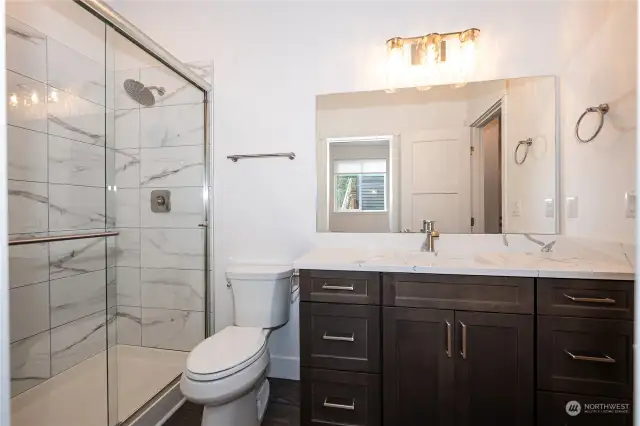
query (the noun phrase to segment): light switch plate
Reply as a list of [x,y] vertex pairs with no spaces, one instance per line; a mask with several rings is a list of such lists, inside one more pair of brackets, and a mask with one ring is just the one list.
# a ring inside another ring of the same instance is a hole
[[545,217],[548,218],[554,218],[555,216],[555,206],[554,199],[552,198],[545,198],[544,203],[545,201]]
[[566,200],[566,217],[569,218],[573,219],[574,218],[578,218],[578,197],[567,197]]
[[520,217],[522,213],[522,201],[520,200],[518,200],[513,203],[512,216],[513,217]]
[[628,218],[635,218],[636,216],[636,195],[634,191],[630,191],[625,193],[625,217]]

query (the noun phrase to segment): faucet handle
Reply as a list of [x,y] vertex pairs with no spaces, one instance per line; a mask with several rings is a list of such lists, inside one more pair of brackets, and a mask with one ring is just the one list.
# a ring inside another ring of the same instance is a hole
[[422,223],[422,228],[421,232],[432,231],[434,231],[436,221],[434,220],[423,220]]

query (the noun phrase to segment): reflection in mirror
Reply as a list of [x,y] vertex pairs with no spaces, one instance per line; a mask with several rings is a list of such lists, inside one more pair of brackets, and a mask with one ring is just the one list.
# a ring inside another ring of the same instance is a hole
[[321,232],[421,232],[424,220],[436,220],[435,230],[448,233],[527,233],[552,234],[557,232],[556,177],[556,108],[554,76],[469,83],[465,87],[437,86],[425,91],[410,88],[391,93],[380,91],[317,96],[317,137],[318,181],[317,230]]

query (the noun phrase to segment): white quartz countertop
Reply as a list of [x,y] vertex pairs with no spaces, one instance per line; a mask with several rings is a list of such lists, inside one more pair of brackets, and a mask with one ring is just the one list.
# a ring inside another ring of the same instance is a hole
[[574,241],[570,244],[557,244],[528,251],[498,251],[476,252],[465,249],[456,250],[455,247],[435,253],[398,249],[317,247],[293,262],[296,269],[334,270],[419,273],[473,275],[537,277],[625,280],[634,280],[634,267],[630,255],[622,244],[608,243],[595,247]]

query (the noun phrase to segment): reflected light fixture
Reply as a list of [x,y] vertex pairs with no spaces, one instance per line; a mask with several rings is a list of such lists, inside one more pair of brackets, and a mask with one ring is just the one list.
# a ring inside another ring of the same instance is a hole
[[[418,90],[425,91],[430,89],[433,84],[440,84],[441,80],[451,82],[457,87],[463,87],[475,71],[477,59],[477,43],[480,33],[480,29],[472,28],[463,31],[439,34],[434,32],[423,36],[405,38],[399,37],[390,38],[387,42],[388,65],[387,74],[387,92],[393,93],[399,86],[417,86]],[[418,81],[407,81],[409,76],[414,76]]]

